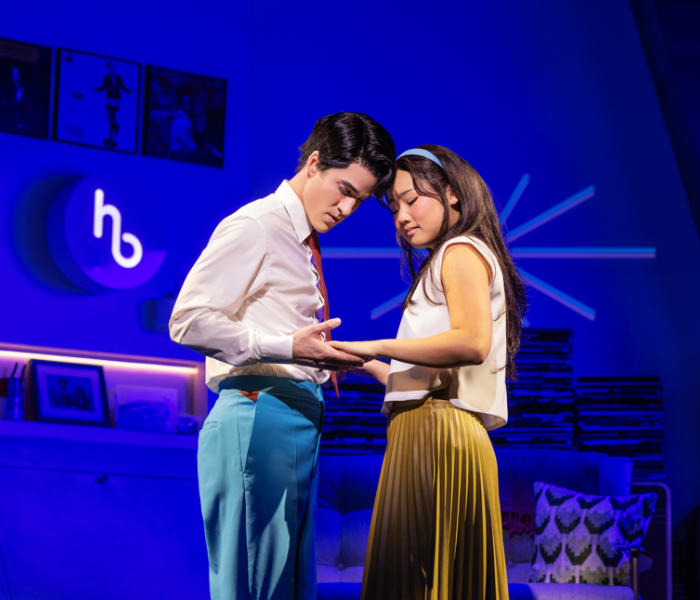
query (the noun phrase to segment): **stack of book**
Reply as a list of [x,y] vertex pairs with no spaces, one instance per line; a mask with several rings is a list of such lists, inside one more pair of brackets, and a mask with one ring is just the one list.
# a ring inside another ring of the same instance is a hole
[[[509,423],[505,426],[490,433],[494,446],[501,447],[572,449],[574,445],[574,397],[572,381],[572,330],[528,329],[523,332],[520,351],[516,358],[518,382],[508,382]],[[331,387],[324,390],[326,405],[325,419],[321,444],[322,451],[330,453],[383,453],[386,446],[386,418],[380,413],[384,396],[384,387],[368,379],[350,375],[340,386],[340,398],[336,398],[335,392]]]
[[663,481],[665,477],[663,464],[661,460],[661,447],[664,429],[663,416],[662,387],[658,378],[652,377],[623,378],[619,377],[579,377],[576,388],[577,449],[581,450],[596,451],[612,456],[625,456],[633,459],[633,479],[640,481]]
[[381,412],[385,391],[384,386],[366,378],[349,375],[339,386],[340,398],[336,397],[333,387],[324,389],[325,415],[321,441],[321,452],[328,454],[383,454],[386,447],[386,437],[387,419]]
[[[662,389],[658,378],[600,378],[580,377],[574,389],[572,371],[572,331],[563,329],[528,329],[523,332],[520,351],[516,358],[518,381],[508,381],[508,402],[509,420],[506,426],[489,432],[494,447],[558,449],[574,449],[600,452],[613,456],[628,456],[634,461],[633,479],[662,481],[665,477],[660,455],[663,432],[662,409]],[[369,379],[350,375],[340,386],[340,399],[332,388],[325,389],[325,419],[321,443],[321,452],[337,454],[380,453],[385,452],[387,420],[381,413],[385,390],[383,386]]]
[[567,329],[525,329],[521,338],[521,348],[516,357],[518,376],[517,382],[508,381],[508,407],[509,417],[507,425],[490,433],[494,447],[565,449],[572,449],[574,445],[574,397],[572,367],[572,331]]

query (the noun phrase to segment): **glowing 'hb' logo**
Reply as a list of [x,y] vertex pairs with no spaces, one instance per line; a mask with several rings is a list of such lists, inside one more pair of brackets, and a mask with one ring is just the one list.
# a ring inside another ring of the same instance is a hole
[[[104,205],[104,191],[101,189],[96,189],[94,197],[94,216],[93,233],[96,238],[102,238],[103,232],[104,220],[106,216],[110,216],[112,220],[111,252],[114,259],[119,266],[128,269],[135,267],[140,263],[143,256],[143,248],[141,243],[137,237],[130,233],[121,233],[122,229],[121,224],[121,213],[114,205]],[[133,249],[133,255],[129,258],[125,258],[121,252],[121,241],[127,244],[131,245]]]
[[148,190],[148,183],[119,174],[102,174],[88,177],[70,185],[59,193],[52,204],[47,222],[47,236],[51,253],[58,267],[73,283],[88,291],[104,291],[108,289],[129,289],[141,285],[153,277],[163,263],[166,254],[164,237],[168,229],[162,221],[164,213],[158,195]]

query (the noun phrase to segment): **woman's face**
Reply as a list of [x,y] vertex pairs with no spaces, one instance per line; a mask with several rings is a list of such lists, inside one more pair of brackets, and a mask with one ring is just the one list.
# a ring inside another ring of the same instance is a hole
[[[392,212],[396,229],[413,248],[419,249],[434,248],[440,235],[444,213],[444,208],[441,200],[428,196],[421,195],[415,189],[411,175],[408,171],[398,170],[394,185],[390,193],[390,208]],[[457,220],[458,214],[453,207],[458,199],[449,192],[448,197],[450,201],[450,216],[448,225],[450,226]]]

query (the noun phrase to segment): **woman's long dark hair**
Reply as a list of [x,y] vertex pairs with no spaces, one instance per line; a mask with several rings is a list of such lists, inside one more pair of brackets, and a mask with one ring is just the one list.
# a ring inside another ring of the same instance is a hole
[[[410,155],[397,159],[397,169],[409,172],[412,178],[415,190],[422,195],[439,199],[445,208],[440,236],[435,247],[418,267],[420,259],[410,244],[397,232],[397,238],[402,250],[402,270],[405,275],[409,274],[412,284],[403,306],[404,311],[410,306],[413,293],[421,280],[426,297],[430,302],[425,274],[432,277],[431,266],[441,246],[449,240],[461,235],[468,235],[479,239],[487,245],[497,258],[503,273],[506,302],[507,358],[506,373],[509,378],[516,379],[517,375],[514,359],[519,349],[522,325],[527,305],[525,286],[514,264],[502,235],[498,217],[489,189],[477,171],[466,161],[449,149],[436,145],[423,145],[418,147],[432,152],[442,162],[443,168],[431,160],[420,156]],[[460,213],[456,223],[449,228],[449,212],[448,187],[459,200],[454,208]]]

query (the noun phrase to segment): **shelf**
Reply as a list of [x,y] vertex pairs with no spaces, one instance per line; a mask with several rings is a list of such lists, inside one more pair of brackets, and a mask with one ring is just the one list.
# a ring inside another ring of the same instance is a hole
[[0,375],[7,377],[11,372],[11,366],[16,363],[25,364],[29,359],[48,360],[78,364],[99,365],[103,367],[108,388],[121,383],[139,385],[169,386],[178,388],[183,400],[182,405],[183,411],[205,417],[208,411],[207,400],[207,389],[205,383],[205,361],[183,360],[68,349],[12,344],[0,342]]
[[27,421],[14,421],[0,418],[0,437],[10,437],[61,440],[72,442],[84,442],[122,445],[143,446],[196,450],[198,436],[187,434],[161,433],[134,431],[112,428],[77,425],[68,425]]

